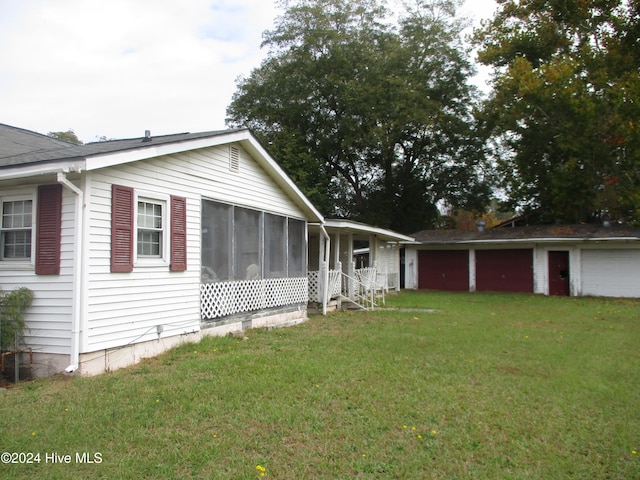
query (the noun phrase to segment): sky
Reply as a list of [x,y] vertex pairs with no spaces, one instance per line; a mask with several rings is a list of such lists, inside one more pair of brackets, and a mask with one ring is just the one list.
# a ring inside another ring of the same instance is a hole
[[[0,0],[0,123],[43,133],[72,130],[85,143],[104,138],[136,138],[149,129],[153,135],[226,129],[224,121],[227,107],[235,91],[237,77],[249,75],[267,55],[266,48],[261,50],[262,32],[272,28],[277,12],[274,0]],[[496,6],[494,0],[468,0],[461,12],[477,21],[492,16]]]

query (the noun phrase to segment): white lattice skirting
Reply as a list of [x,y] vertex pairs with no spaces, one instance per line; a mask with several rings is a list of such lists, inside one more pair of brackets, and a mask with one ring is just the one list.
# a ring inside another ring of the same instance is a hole
[[309,296],[307,277],[297,277],[293,278],[286,278],[210,283],[200,285],[201,311],[202,320],[208,320],[244,312],[257,311],[269,308],[298,304],[306,304]]
[[308,298],[310,302],[321,302],[320,287],[320,283],[319,276],[320,272],[316,271],[308,271],[308,286],[309,284],[308,291]]
[[[309,301],[320,303],[322,302],[320,274],[322,272],[316,271],[308,271],[309,285]],[[329,273],[329,298],[335,298],[341,295],[341,272],[337,270],[330,270]]]

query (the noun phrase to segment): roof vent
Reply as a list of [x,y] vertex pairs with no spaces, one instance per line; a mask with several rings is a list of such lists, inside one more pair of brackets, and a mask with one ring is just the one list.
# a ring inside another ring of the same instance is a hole
[[229,165],[230,171],[235,172],[239,172],[240,166],[240,160],[239,149],[234,146],[230,146],[229,155]]
[[479,220],[477,223],[477,231],[480,232],[484,232],[486,223],[482,220]]
[[148,142],[152,140],[151,135],[151,134],[150,130],[145,130],[145,135],[142,141],[144,142]]

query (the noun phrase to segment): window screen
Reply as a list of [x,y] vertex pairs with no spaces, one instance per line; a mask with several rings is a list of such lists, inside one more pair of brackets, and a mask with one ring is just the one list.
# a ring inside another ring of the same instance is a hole
[[265,214],[265,247],[264,251],[265,261],[265,278],[282,278],[287,276],[286,267],[286,229],[285,231],[286,218],[279,216],[269,214]]
[[252,280],[266,278],[302,277],[306,275],[306,223],[303,221],[212,201],[202,200],[202,282],[245,280]]
[[232,218],[233,206],[209,201],[203,201],[202,212],[202,276],[205,281],[229,280],[233,278],[232,271]]
[[299,220],[289,219],[288,224],[288,277],[300,277],[306,275],[306,254],[307,250],[306,239],[306,233],[305,222]]
[[262,278],[261,271],[262,273],[260,258],[261,228],[260,221],[261,213],[257,211],[236,207],[234,209],[234,233],[235,255],[235,280],[241,280],[243,279],[250,280]]

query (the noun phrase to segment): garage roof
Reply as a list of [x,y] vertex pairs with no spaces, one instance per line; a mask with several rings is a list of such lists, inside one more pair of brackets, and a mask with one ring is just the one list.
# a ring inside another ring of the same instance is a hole
[[458,230],[454,229],[434,230],[423,230],[412,235],[418,244],[440,244],[512,242],[522,242],[565,241],[569,240],[578,241],[604,241],[611,240],[640,241],[640,228],[617,224],[613,224],[607,227],[601,224],[582,224],[578,225],[548,225],[496,228],[486,229],[482,231],[474,230]]

